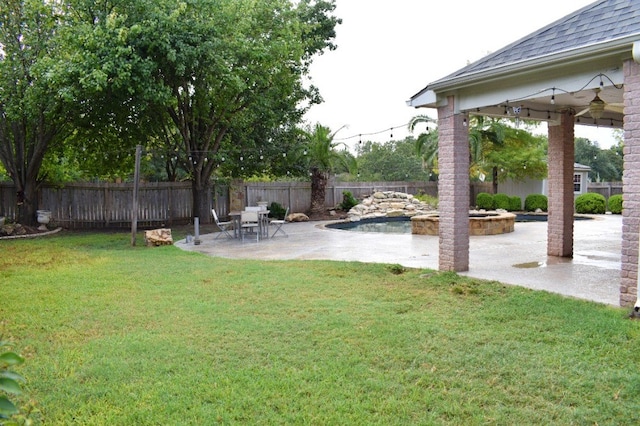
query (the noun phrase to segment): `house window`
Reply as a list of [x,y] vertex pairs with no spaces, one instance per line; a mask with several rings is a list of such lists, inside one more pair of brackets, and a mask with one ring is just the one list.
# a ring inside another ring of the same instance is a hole
[[582,182],[581,175],[579,174],[574,174],[573,182],[574,184],[574,193],[581,193],[582,191]]

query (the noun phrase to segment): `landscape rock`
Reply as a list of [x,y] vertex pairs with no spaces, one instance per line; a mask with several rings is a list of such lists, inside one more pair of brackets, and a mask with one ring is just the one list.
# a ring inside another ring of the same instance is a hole
[[149,230],[144,232],[144,238],[146,246],[151,246],[172,245],[173,241],[171,231],[171,229],[161,228],[162,229]]
[[289,222],[304,222],[309,221],[309,217],[305,214],[303,213],[292,213],[287,216],[286,220]]
[[378,191],[371,196],[366,198],[348,212],[348,220],[352,222],[370,218],[391,217],[412,217],[418,215],[431,213],[435,211],[434,207],[420,201],[415,198],[410,194],[403,193],[392,191],[386,191],[382,192]]

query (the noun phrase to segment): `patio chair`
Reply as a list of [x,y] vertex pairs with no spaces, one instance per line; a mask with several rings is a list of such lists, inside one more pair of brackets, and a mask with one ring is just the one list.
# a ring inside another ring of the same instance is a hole
[[211,211],[215,223],[221,231],[218,234],[214,239],[216,239],[220,237],[220,236],[224,234],[225,235],[229,238],[233,238],[233,237],[229,232],[233,225],[233,221],[220,221],[216,212],[214,208]]
[[285,212],[284,217],[282,220],[278,219],[272,219],[269,224],[275,227],[275,229],[271,237],[273,237],[279,232],[283,234],[284,236],[288,237],[288,235],[282,227],[287,222],[287,218],[289,210],[289,207],[287,207]]
[[245,234],[250,232],[251,233],[255,233],[256,237],[256,241],[259,241],[260,235],[260,227],[259,216],[258,211],[241,211],[240,230],[241,236],[244,243]]

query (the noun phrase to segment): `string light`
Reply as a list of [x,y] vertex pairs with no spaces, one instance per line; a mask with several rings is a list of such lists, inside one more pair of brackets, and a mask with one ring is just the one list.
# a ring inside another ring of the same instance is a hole
[[337,142],[341,142],[349,140],[354,138],[358,138],[359,137],[361,141],[362,136],[372,136],[379,135],[386,132],[390,130],[393,131],[394,129],[403,128],[407,127],[411,122],[407,122],[407,123],[389,128],[386,128],[382,130],[374,132],[366,133],[359,133],[349,136],[341,138],[335,138],[334,141]]

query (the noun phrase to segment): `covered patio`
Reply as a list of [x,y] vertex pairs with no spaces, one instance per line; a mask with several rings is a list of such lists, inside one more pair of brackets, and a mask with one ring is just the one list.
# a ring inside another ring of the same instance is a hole
[[549,187],[547,239],[547,254],[550,259],[572,258],[574,253],[574,191],[573,187],[574,163],[574,126],[579,125],[619,128],[624,130],[624,147],[623,207],[619,304],[623,306],[633,305],[637,300],[640,217],[640,3],[621,0],[605,0],[595,2],[441,79],[429,84],[407,102],[410,107],[437,109],[439,136],[439,200],[440,220],[438,269],[461,272],[469,270],[469,148],[467,123],[471,115],[544,121],[548,123],[548,183]]

